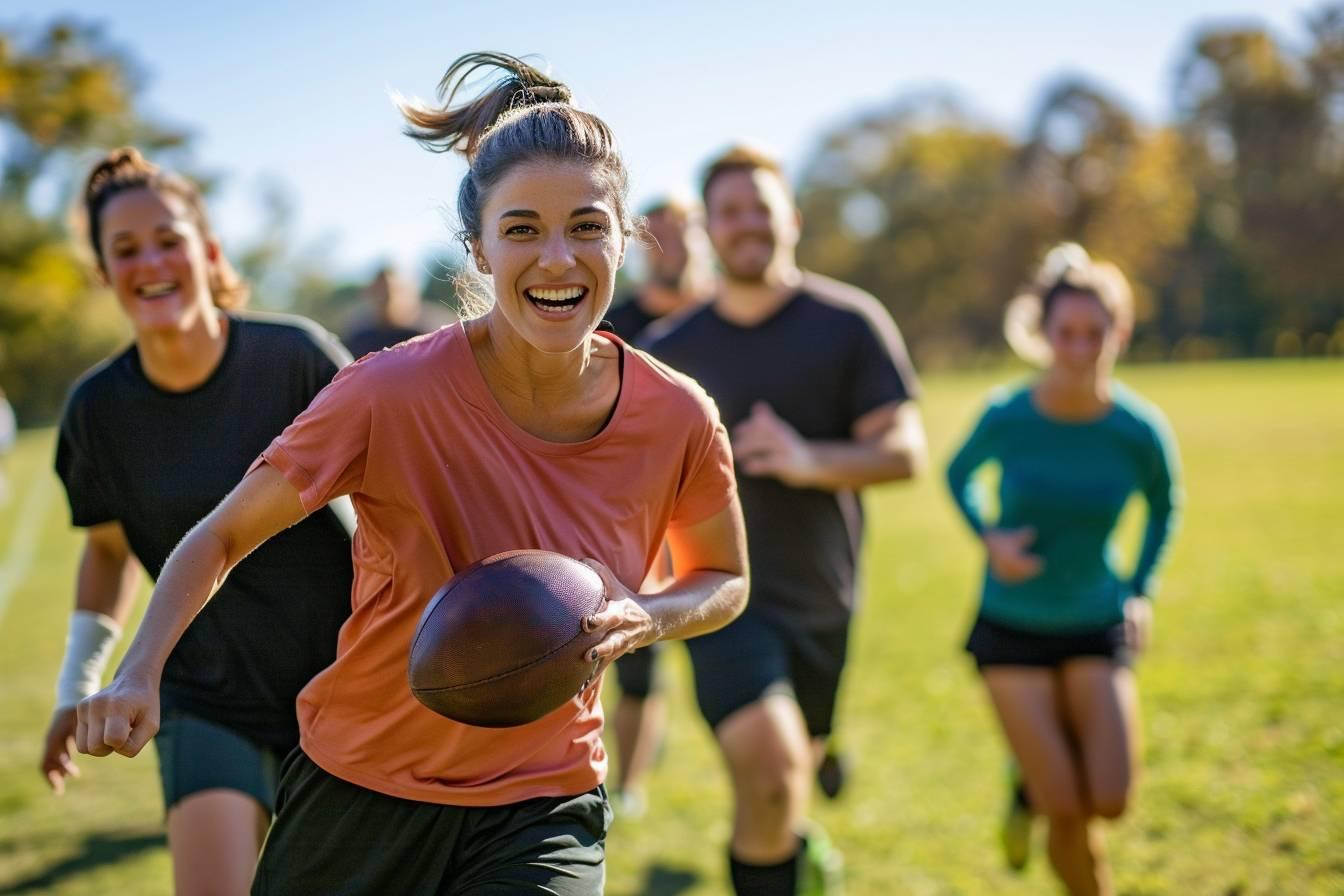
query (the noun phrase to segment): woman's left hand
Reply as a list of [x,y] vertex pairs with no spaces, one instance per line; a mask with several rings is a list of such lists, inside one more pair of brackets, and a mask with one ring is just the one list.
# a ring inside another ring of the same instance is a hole
[[647,646],[657,640],[659,635],[654,619],[639,601],[639,596],[623,585],[605,565],[595,559],[584,559],[584,563],[595,571],[601,578],[605,587],[607,600],[602,609],[584,619],[582,625],[585,632],[606,632],[601,641],[591,649],[590,658],[601,661],[593,680],[598,678],[611,662],[628,652]]
[[1135,595],[1126,600],[1124,606],[1124,621],[1126,642],[1131,651],[1137,655],[1147,649],[1151,639],[1152,617],[1151,603],[1147,598]]

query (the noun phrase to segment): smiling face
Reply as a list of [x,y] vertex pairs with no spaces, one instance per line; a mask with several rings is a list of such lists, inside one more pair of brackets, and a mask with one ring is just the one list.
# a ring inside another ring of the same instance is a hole
[[518,165],[494,185],[481,212],[481,235],[473,241],[473,253],[492,275],[496,302],[490,314],[503,320],[528,346],[545,353],[566,353],[583,346],[611,304],[616,272],[623,260],[625,240],[616,208],[598,171],[584,163],[532,162]]
[[1080,291],[1068,291],[1055,296],[1051,302],[1042,329],[1051,350],[1053,367],[1075,378],[1086,378],[1109,372],[1114,365],[1122,349],[1125,336],[1097,297],[1091,293]]
[[800,233],[800,220],[788,188],[777,174],[764,168],[727,170],[715,177],[705,197],[707,232],[726,275],[731,279],[745,283],[761,283],[772,265],[792,264]]
[[149,188],[130,189],[109,200],[101,215],[101,255],[105,278],[137,333],[188,331],[210,313],[212,305],[209,277],[212,260],[218,256],[217,246],[206,242],[185,203],[175,195],[159,193]]

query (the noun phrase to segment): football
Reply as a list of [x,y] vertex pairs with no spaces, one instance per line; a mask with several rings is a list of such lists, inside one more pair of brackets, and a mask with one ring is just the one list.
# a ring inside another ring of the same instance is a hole
[[411,691],[424,706],[452,720],[479,727],[512,727],[535,721],[563,705],[590,683],[599,664],[587,655],[603,634],[584,632],[581,620],[602,608],[606,599],[604,582],[593,569],[573,558],[542,550],[517,550],[491,556],[460,571],[437,592],[422,614],[411,644],[408,673]]

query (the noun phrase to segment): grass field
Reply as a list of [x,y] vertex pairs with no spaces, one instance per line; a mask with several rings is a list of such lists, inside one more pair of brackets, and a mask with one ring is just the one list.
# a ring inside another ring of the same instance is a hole
[[[1344,378],[1344,364],[1278,362],[1134,368],[1124,378],[1167,410],[1185,455],[1189,504],[1157,608],[1154,648],[1139,668],[1146,732],[1146,768],[1136,806],[1109,834],[1118,887],[1124,894],[1344,894]],[[865,599],[839,720],[844,743],[859,761],[850,793],[815,812],[847,855],[851,894],[1053,893],[1040,852],[1023,877],[1002,870],[993,838],[1004,785],[1004,755],[980,688],[958,646],[971,614],[980,558],[944,496],[941,467],[993,380],[985,374],[930,377],[924,406],[932,441],[933,470],[921,483],[879,490],[871,496]],[[35,771],[68,614],[78,541],[50,473],[51,431],[25,433],[9,466],[15,491],[0,521],[0,893],[164,895],[170,887],[153,758],[82,760],[83,777],[58,801]],[[691,701],[684,651],[674,648],[671,739],[651,784],[651,812],[640,821],[617,821],[608,840],[610,894],[724,894],[727,781]]]

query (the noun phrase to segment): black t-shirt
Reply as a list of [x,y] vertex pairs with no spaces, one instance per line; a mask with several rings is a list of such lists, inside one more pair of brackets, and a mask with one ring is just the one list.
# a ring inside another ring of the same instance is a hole
[[[84,527],[119,520],[137,559],[156,580],[171,550],[241,479],[252,462],[349,360],[335,338],[302,317],[230,313],[227,344],[220,364],[205,383],[183,394],[161,390],[145,376],[135,345],[85,374],[72,389],[62,418],[55,467],[65,485],[74,525]],[[223,586],[191,624],[167,661],[162,684],[163,702],[231,728],[261,744],[284,751],[298,744],[295,698],[305,683],[334,659],[338,629],[350,612],[352,567],[350,539],[333,513],[326,508],[266,542],[231,571]]]
[[640,305],[637,295],[632,295],[618,304],[614,302],[604,318],[610,324],[613,332],[627,343],[633,344],[648,325],[660,318],[649,313]]
[[351,331],[346,337],[344,341],[352,357],[356,359],[361,358],[365,355],[394,345],[429,331],[429,327],[405,327],[386,325],[371,324]]
[[[807,440],[844,440],[852,438],[852,425],[863,415],[885,404],[916,398],[919,386],[900,337],[886,312],[870,295],[811,275],[803,288],[771,317],[752,327],[737,326],[718,315],[713,303],[688,315],[642,346],[664,362],[695,378],[716,402],[728,430],[749,416],[753,403],[764,401]],[[792,488],[773,478],[748,476],[738,470],[738,485],[747,528],[751,565],[751,607],[783,624],[805,628],[830,627],[844,622],[854,607],[857,554],[862,534],[862,511],[855,492]]]

